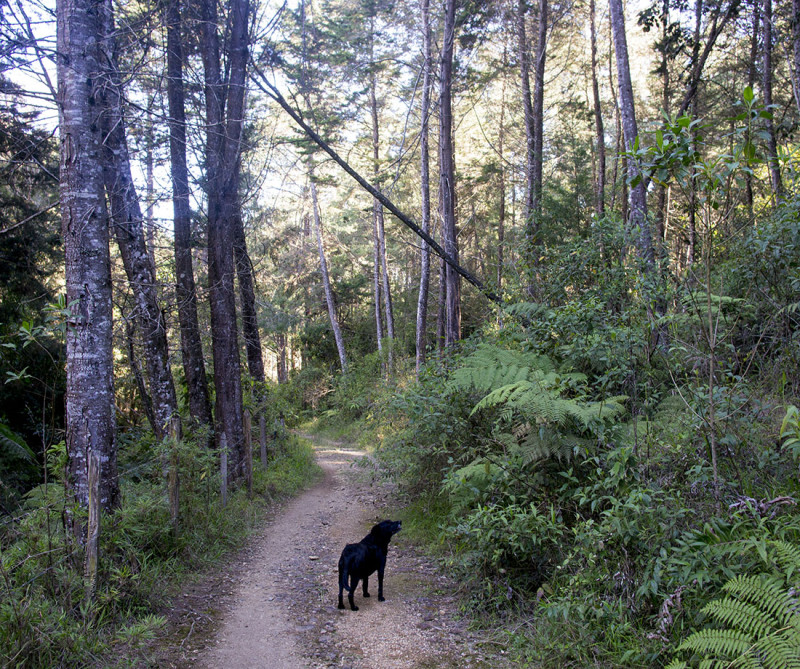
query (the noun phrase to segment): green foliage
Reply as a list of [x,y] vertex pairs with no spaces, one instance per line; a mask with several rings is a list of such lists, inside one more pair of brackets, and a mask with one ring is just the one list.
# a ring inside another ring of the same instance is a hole
[[708,603],[702,611],[715,626],[694,632],[677,647],[678,655],[669,665],[669,669],[722,666],[773,669],[800,667],[800,613],[797,609],[796,591],[797,573],[800,568],[800,551],[795,545],[779,541],[770,545],[775,549],[776,563],[780,573],[739,574],[730,579],[723,587],[725,595]]
[[103,516],[100,537],[100,569],[96,597],[90,605],[85,604],[81,551],[64,527],[65,496],[62,484],[35,487],[27,496],[25,512],[0,539],[0,653],[11,667],[112,666],[120,644],[126,644],[129,662],[147,664],[146,646],[166,623],[160,614],[190,571],[212,564],[243,542],[249,532],[261,523],[265,509],[274,500],[294,493],[319,474],[309,443],[293,438],[285,440],[265,470],[257,463],[254,472],[254,500],[250,500],[243,488],[233,491],[224,510],[219,503],[216,459],[201,437],[196,443],[188,440],[178,445],[181,487],[181,508],[179,530],[176,534],[170,522],[168,503],[161,472],[162,454],[151,454],[155,467],[141,467],[135,479],[131,465],[122,483],[123,505],[112,515]]

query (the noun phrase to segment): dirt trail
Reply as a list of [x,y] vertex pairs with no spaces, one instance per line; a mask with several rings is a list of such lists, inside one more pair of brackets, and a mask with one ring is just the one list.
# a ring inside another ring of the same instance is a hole
[[352,466],[365,454],[315,438],[317,458],[325,473],[322,481],[281,508],[243,552],[209,583],[195,585],[187,593],[181,620],[192,623],[185,638],[173,647],[161,666],[238,669],[242,668],[289,669],[335,667],[354,669],[407,669],[498,666],[498,658],[487,658],[475,639],[456,618],[451,583],[399,533],[390,546],[385,583],[385,602],[356,595],[359,612],[336,609],[338,556],[345,543],[361,540],[373,523],[391,516],[391,487],[376,481],[369,468]]

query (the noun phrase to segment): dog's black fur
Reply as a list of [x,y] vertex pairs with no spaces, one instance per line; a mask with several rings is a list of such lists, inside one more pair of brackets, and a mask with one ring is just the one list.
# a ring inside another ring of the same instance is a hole
[[339,576],[339,585],[338,608],[344,610],[343,591],[347,590],[350,609],[357,612],[358,608],[354,603],[354,593],[359,581],[363,579],[363,597],[369,597],[368,586],[368,577],[377,570],[378,574],[378,601],[385,601],[383,594],[383,581],[389,542],[394,534],[401,530],[401,521],[384,520],[373,527],[368,535],[359,543],[346,545],[342,553],[338,564]]

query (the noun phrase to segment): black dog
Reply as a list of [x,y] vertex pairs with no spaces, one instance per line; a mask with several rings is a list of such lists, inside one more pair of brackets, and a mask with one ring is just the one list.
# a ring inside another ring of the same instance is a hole
[[393,534],[401,531],[401,521],[384,520],[373,527],[368,535],[359,543],[346,545],[342,553],[338,564],[339,574],[339,586],[338,609],[344,609],[343,596],[343,590],[347,590],[350,607],[354,612],[359,609],[354,603],[354,593],[359,581],[363,579],[363,597],[369,597],[368,588],[368,577],[377,570],[378,574],[378,601],[385,601],[383,594],[383,581],[389,542]]

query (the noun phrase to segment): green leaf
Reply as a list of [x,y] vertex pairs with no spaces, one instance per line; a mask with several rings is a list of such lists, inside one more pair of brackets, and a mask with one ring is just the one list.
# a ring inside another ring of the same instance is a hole
[[743,91],[743,99],[746,103],[751,104],[754,99],[754,93],[752,87],[746,86]]

